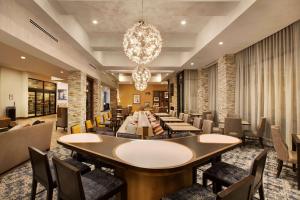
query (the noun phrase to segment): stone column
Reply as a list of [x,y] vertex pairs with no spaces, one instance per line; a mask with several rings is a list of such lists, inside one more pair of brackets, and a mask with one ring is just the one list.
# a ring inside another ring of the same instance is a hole
[[81,131],[85,130],[84,126],[85,127],[84,123],[86,119],[86,76],[87,75],[82,72],[78,71],[72,71],[74,72],[70,72],[67,79],[68,83],[68,92],[69,90],[68,99],[68,127],[69,129],[72,125],[79,124],[80,124],[82,129]]
[[226,55],[224,56],[218,60],[218,76],[217,97],[217,108],[219,120],[224,120],[228,113],[234,113],[235,111],[235,94],[236,72],[236,67],[234,59],[234,55]]
[[177,111],[177,83],[176,74],[171,78],[170,79],[170,84],[173,84],[174,88],[172,89],[174,89],[173,91],[173,95],[172,97],[170,93],[169,96],[169,97],[171,101],[170,102],[170,107],[173,106],[175,111]]
[[198,71],[198,87],[197,94],[198,98],[197,105],[198,103],[198,108],[197,108],[199,113],[201,113],[205,111],[208,111],[208,70],[206,69],[199,68]]
[[100,115],[101,109],[101,84],[99,80],[98,79],[94,79],[93,86],[93,113],[94,111],[93,116],[95,117]]
[[110,88],[110,108],[112,109],[113,108],[117,108],[117,89],[113,88]]

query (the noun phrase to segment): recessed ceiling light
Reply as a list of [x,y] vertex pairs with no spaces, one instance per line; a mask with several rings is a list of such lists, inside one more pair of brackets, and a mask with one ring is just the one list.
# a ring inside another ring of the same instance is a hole
[[24,56],[19,57],[24,60],[25,59],[27,58]]
[[180,24],[181,22],[181,25],[186,25],[187,21],[186,23],[186,20],[181,20]]
[[189,64],[192,66],[194,66],[194,63],[192,62]]
[[97,20],[93,20],[92,23],[96,25],[97,23],[98,25],[98,21]]
[[65,72],[61,71],[59,72],[62,74]]
[[219,45],[223,45],[223,42],[221,41],[220,40]]

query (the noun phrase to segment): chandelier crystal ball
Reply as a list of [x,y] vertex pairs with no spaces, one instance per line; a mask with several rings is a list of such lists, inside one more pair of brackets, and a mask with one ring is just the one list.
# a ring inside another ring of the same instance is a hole
[[136,90],[140,91],[144,91],[147,87],[147,82],[139,81],[137,82],[135,82],[135,86]]
[[145,67],[139,66],[133,71],[132,76],[132,78],[134,82],[147,82],[149,81],[151,77],[151,73],[150,70]]
[[132,61],[138,64],[145,64],[149,63],[153,60],[160,54],[162,46],[162,39],[160,33],[157,29],[157,28],[152,25],[144,23],[144,21],[140,21],[139,23],[135,23],[133,27],[128,29],[124,36],[123,43],[124,51],[127,57]]

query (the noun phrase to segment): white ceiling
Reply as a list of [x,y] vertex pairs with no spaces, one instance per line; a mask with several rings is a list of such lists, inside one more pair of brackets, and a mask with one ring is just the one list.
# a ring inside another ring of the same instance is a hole
[[[195,47],[197,36],[210,20],[214,19],[227,17],[228,14],[239,5],[240,0],[144,0],[144,11],[143,15],[146,22],[154,25],[160,30],[163,40],[163,46],[161,54],[154,62],[149,65],[150,69],[161,70],[162,75],[176,70],[181,67],[183,63],[182,58],[184,53],[191,52]],[[88,35],[90,47],[105,70],[125,71],[128,72],[137,66],[124,55],[122,46],[123,36],[127,29],[142,18],[141,10],[142,0],[50,0],[51,4],[61,16],[71,16],[75,19]],[[181,25],[181,20],[186,20],[186,25]],[[91,22],[96,19],[99,23],[96,25]]]
[[[160,30],[163,40],[163,46],[161,54],[149,66],[155,77],[158,73],[163,78],[168,74],[187,68],[203,67],[225,54],[234,53],[268,36],[292,23],[300,18],[300,0],[144,0],[144,18],[146,22],[154,25]],[[54,23],[71,38],[75,44],[85,52],[84,56],[89,56],[94,59],[93,64],[101,70],[116,74],[127,74],[137,66],[127,58],[123,52],[122,42],[125,31],[141,18],[141,0],[29,0],[36,5],[33,9],[39,8],[36,12],[43,12],[46,17]],[[180,23],[181,20],[186,20],[187,24],[183,27]],[[97,20],[98,24],[94,25],[91,20]],[[225,45],[219,46],[219,41],[223,41]],[[190,62],[196,63],[191,67]],[[59,39],[64,40],[63,35]]]

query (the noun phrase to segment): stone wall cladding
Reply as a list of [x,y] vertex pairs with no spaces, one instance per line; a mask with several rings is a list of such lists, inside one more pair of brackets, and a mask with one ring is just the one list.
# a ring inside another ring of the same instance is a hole
[[217,97],[217,109],[219,120],[224,120],[228,113],[234,113],[235,109],[235,93],[236,71],[236,67],[234,59],[234,55],[226,55],[224,56],[218,60],[218,76]]
[[94,78],[93,87],[93,103],[94,115],[93,113],[94,117],[95,117],[99,115],[100,115],[101,111],[101,84],[99,80],[95,79]]
[[177,111],[177,82],[176,73],[174,76],[170,78],[170,84],[173,84],[174,86],[173,96],[171,96],[170,108],[172,106],[173,106],[175,111]]
[[118,101],[117,96],[117,89],[114,88],[110,88],[110,108],[117,108]]
[[78,71],[73,71],[75,72],[70,72],[67,79],[68,85],[68,128],[76,124],[80,124],[82,129],[81,131],[84,131],[84,127],[85,127],[84,123],[86,119],[86,76],[87,75],[82,72]]
[[199,70],[198,68],[198,84],[197,97],[198,95],[197,108],[198,112],[201,113],[208,110],[208,69],[204,69],[200,68]]

